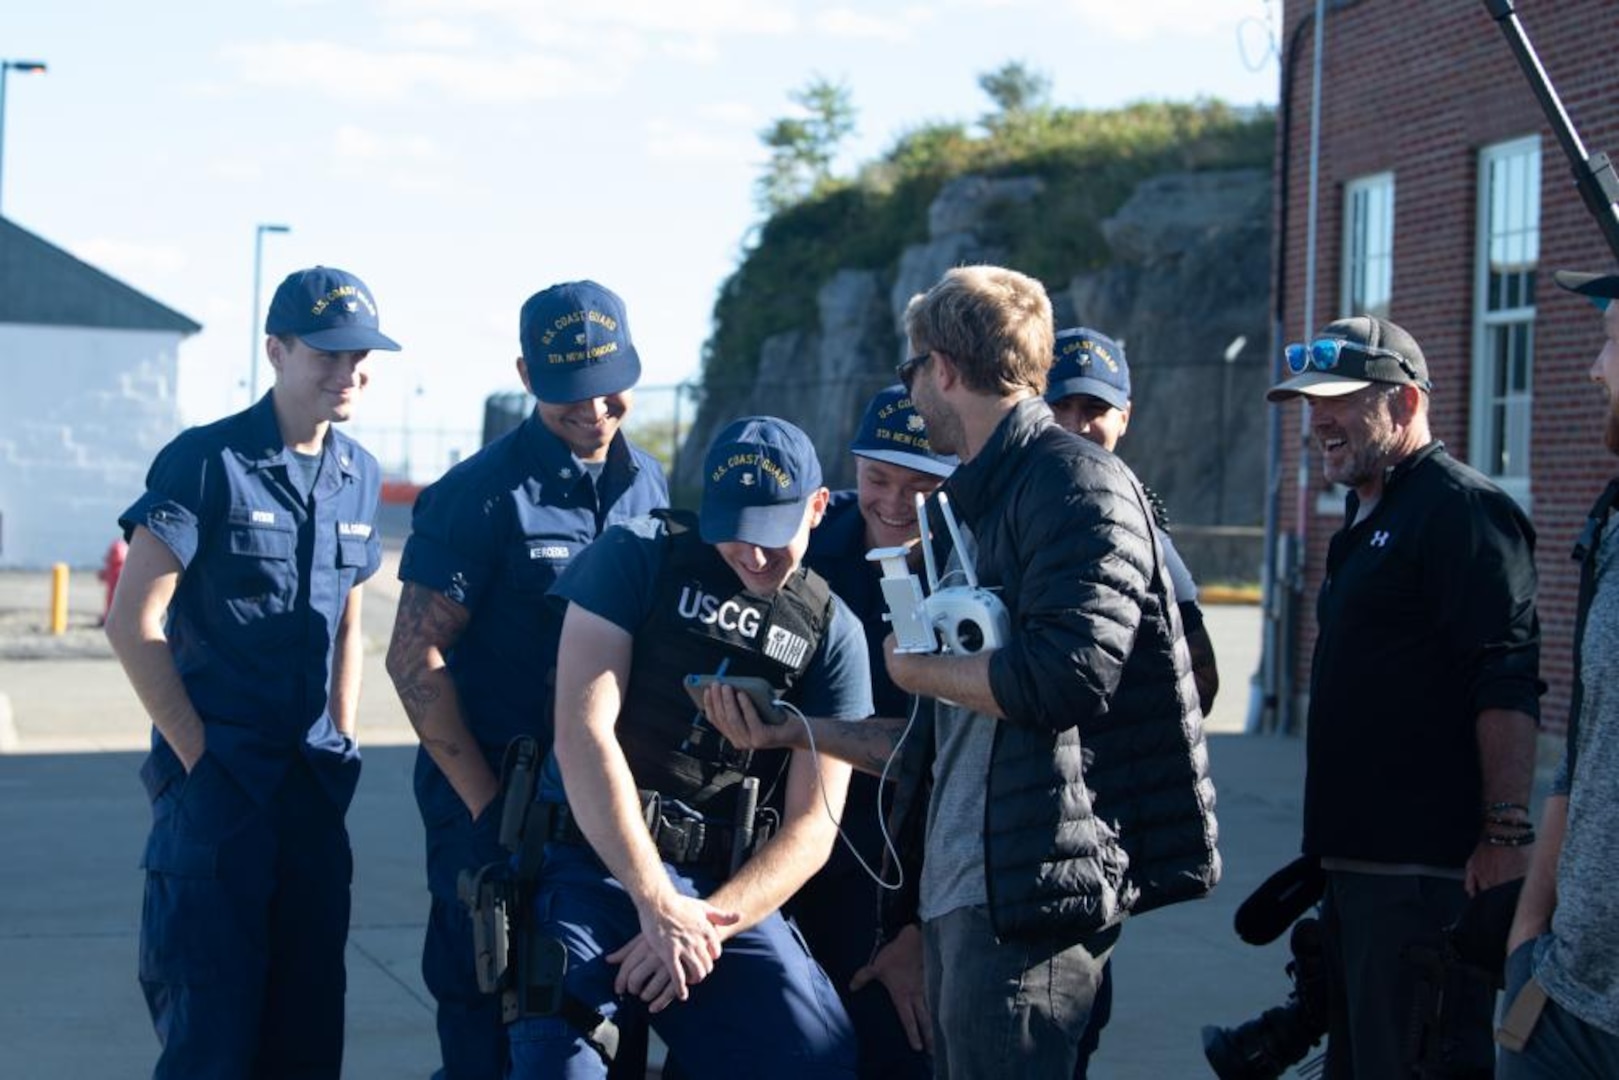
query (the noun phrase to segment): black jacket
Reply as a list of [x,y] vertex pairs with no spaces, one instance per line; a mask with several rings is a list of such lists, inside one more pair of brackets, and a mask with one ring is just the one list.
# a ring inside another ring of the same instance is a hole
[[1533,527],[1518,505],[1495,485],[1434,442],[1388,470],[1380,500],[1358,524],[1359,500],[1350,492],[1344,526],[1331,540],[1317,606],[1319,633],[1313,654],[1307,735],[1303,851],[1312,856],[1461,869],[1479,842],[1483,788],[1477,731],[1478,715],[1489,709],[1513,710],[1538,719],[1540,633],[1535,601],[1537,590]]
[[[1045,402],[1032,398],[1017,405],[974,459],[957,470],[945,487],[953,506],[977,539],[979,583],[999,590],[1012,618],[1009,639],[990,659],[991,688],[1007,719],[996,724],[986,798],[984,829],[989,910],[998,937],[1077,939],[1140,911],[1205,894],[1220,878],[1214,798],[1189,658],[1143,493],[1131,471],[1112,454],[1055,426]],[[908,751],[894,814],[903,816],[931,767],[934,745],[929,725]]]

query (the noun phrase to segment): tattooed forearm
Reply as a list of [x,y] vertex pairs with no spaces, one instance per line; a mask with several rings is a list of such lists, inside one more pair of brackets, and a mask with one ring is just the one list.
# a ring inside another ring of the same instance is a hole
[[[406,582],[403,587],[386,660],[386,668],[408,709],[412,702],[406,699],[407,691],[420,692],[424,675],[443,671],[445,654],[458,641],[470,617],[466,608],[437,593],[411,582]],[[417,699],[422,704],[430,704],[432,699]]]
[[423,746],[432,754],[436,756],[440,753],[453,758],[459,758],[463,752],[461,745],[453,740],[422,737],[421,741]]
[[858,721],[828,721],[827,725],[833,741],[830,751],[861,771],[874,775],[881,775],[893,756],[906,725],[904,718],[873,717]]
[[464,606],[420,585],[406,581],[402,590],[385,665],[404,709],[424,748],[474,817],[490,804],[498,788],[498,778],[488,765],[464,716],[446,658],[466,628],[471,615]]
[[[443,692],[440,687],[432,685],[427,679],[441,679],[445,677],[442,672],[428,674],[422,671],[423,679],[413,682],[396,681],[395,689],[409,719],[420,736],[423,720],[432,706],[442,698]],[[424,738],[422,742],[427,743],[431,741]]]

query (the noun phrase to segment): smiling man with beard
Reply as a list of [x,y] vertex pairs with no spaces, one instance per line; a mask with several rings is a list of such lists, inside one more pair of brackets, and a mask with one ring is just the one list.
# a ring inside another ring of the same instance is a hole
[[[1290,378],[1268,391],[1269,401],[1309,400],[1307,424],[1329,480],[1349,487],[1344,525],[1331,541],[1317,607],[1319,627],[1311,671],[1303,848],[1328,873],[1323,915],[1330,1006],[1328,1078],[1412,1076],[1403,1048],[1413,994],[1402,956],[1407,944],[1430,939],[1456,918],[1471,893],[1524,876],[1533,835],[1528,817],[1539,694],[1534,530],[1517,504],[1482,475],[1451,457],[1429,430],[1429,371],[1419,346],[1404,328],[1364,314],[1330,323],[1310,342],[1287,347]],[[1461,1057],[1487,1064],[1490,1056],[1491,994],[1480,988],[1447,1005]]]

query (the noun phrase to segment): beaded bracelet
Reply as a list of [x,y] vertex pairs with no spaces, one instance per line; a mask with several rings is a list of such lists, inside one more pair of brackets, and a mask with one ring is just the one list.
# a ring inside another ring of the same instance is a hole
[[1529,830],[1534,827],[1528,819],[1512,819],[1492,816],[1485,819],[1486,825],[1504,828],[1511,830]]
[[1511,810],[1516,810],[1521,811],[1524,815],[1529,815],[1529,807],[1525,805],[1508,802],[1497,802],[1486,805],[1486,814]]
[[1535,835],[1531,830],[1526,832],[1510,836],[1487,835],[1483,836],[1483,842],[1488,845],[1506,847],[1517,847],[1531,845],[1535,840]]

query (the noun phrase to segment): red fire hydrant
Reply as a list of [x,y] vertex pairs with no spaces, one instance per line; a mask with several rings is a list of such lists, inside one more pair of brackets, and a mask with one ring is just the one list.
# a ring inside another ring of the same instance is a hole
[[120,537],[111,544],[105,553],[103,566],[97,575],[98,579],[105,582],[106,588],[105,606],[101,622],[103,626],[109,614],[117,584],[127,557],[128,544]]

